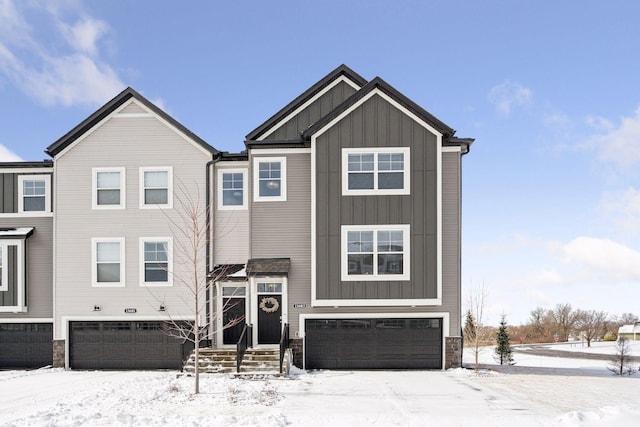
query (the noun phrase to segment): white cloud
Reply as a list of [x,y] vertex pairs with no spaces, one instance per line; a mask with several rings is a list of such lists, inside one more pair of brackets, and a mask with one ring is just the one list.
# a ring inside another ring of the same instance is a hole
[[622,190],[604,192],[601,202],[598,209],[603,212],[606,218],[610,221],[625,235],[632,235],[640,233],[640,192],[632,187]]
[[85,18],[72,25],[60,22],[60,28],[63,34],[71,46],[81,52],[84,52],[90,55],[96,55],[98,50],[97,46],[98,40],[108,32],[108,27],[105,22],[89,18]]
[[564,260],[578,265],[600,276],[605,279],[610,283],[619,282],[636,281],[640,280],[640,252],[621,244],[608,239],[585,237],[579,237],[564,245],[563,250]]
[[588,124],[595,125],[599,129],[606,132],[592,137],[589,145],[595,148],[599,154],[600,161],[610,163],[627,168],[630,168],[640,163],[640,108],[639,106],[631,117],[622,117],[620,124],[617,128],[608,120],[601,118],[588,118]]
[[530,104],[533,98],[533,92],[530,88],[525,87],[518,83],[505,80],[504,82],[491,88],[488,95],[488,99],[496,108],[498,112],[506,116],[510,115],[514,107],[522,107]]
[[17,162],[22,161],[24,160],[17,155],[4,146],[5,145],[0,144],[0,162]]
[[[105,22],[85,16],[76,20],[70,16],[73,12],[49,9],[38,3],[21,3],[19,8],[10,0],[0,0],[0,32],[0,72],[24,92],[42,104],[51,106],[60,105],[68,106],[81,104],[100,105],[121,91],[125,86],[121,81],[117,72],[100,57],[99,42],[108,32],[109,28]],[[25,17],[28,13],[37,15],[38,19],[52,28],[49,32],[39,33],[26,23]],[[62,50],[52,51],[51,46],[56,46],[47,38],[62,38]]]

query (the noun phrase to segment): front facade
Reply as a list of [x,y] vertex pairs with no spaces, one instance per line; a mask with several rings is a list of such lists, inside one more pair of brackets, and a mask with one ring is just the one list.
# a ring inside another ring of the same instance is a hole
[[[49,172],[51,209],[43,219],[53,231],[43,243],[27,230],[45,228],[16,214],[2,220],[15,231],[5,237],[17,248],[49,244],[50,278],[37,285],[50,290],[49,311],[38,316],[40,322],[52,326],[54,364],[74,368],[138,368],[179,366],[190,346],[167,335],[161,326],[168,321],[194,322],[195,308],[190,298],[189,264],[178,260],[191,239],[180,232],[186,200],[195,201],[206,225],[207,237],[196,265],[207,292],[199,303],[200,323],[206,326],[208,343],[215,347],[235,346],[245,324],[251,324],[254,346],[277,346],[287,324],[296,365],[307,368],[353,369],[424,368],[438,369],[461,365],[460,254],[461,159],[473,140],[456,138],[453,130],[378,78],[367,81],[346,66],[338,67],[249,134],[245,140],[246,151],[235,154],[218,152],[130,88],[126,90],[47,149],[54,162],[41,165]],[[10,321],[16,323],[34,313],[15,310]]]

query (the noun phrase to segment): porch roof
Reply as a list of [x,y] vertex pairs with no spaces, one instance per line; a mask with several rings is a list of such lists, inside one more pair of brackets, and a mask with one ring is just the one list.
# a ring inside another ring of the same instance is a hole
[[290,258],[255,258],[249,260],[246,267],[247,276],[254,275],[281,275],[285,276],[288,275],[290,264]]

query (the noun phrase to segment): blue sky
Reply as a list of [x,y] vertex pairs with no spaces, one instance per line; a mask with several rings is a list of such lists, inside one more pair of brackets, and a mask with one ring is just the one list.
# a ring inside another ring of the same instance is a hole
[[543,1],[526,3],[505,1],[236,1],[232,2],[166,1],[105,2],[65,1],[51,2],[0,0],[0,160],[40,160],[46,157],[43,150],[128,85],[135,88],[217,149],[235,152],[242,150],[245,135],[342,62],[368,79],[379,76],[459,132],[457,136],[477,138],[470,154],[463,159],[463,287],[466,291],[484,284],[487,290],[486,320],[494,324],[503,311],[512,324],[526,321],[531,309],[569,302],[576,308],[605,310],[610,313],[639,312],[637,302],[640,296],[640,69],[638,23],[640,3],[634,1]]

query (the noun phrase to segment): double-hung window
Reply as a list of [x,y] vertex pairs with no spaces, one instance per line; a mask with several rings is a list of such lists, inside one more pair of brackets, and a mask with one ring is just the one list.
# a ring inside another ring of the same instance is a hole
[[352,226],[342,226],[342,281],[356,281],[409,280],[410,276],[409,266],[410,260],[409,246],[410,234],[410,225],[356,225]]
[[140,208],[171,208],[173,204],[172,199],[172,191],[173,183],[172,172],[172,167],[144,167],[140,169]]
[[218,209],[223,210],[240,210],[247,209],[247,198],[246,183],[247,169],[219,169],[217,174],[218,188]]
[[343,195],[379,195],[410,194],[410,149],[406,147],[388,147],[384,148],[342,148],[342,191]]
[[51,212],[51,206],[50,198],[51,190],[51,175],[20,175],[18,178],[18,212],[22,213],[33,212]]
[[4,245],[0,245],[0,291],[8,291],[8,269],[4,266],[7,258],[7,247]]
[[125,270],[124,266],[125,242],[125,238],[92,238],[92,280],[93,286],[101,286],[110,287],[125,286]]
[[144,286],[172,286],[172,239],[167,236],[162,238],[140,238],[140,257],[141,261],[140,272],[140,283]]
[[92,204],[94,209],[125,209],[125,168],[121,167],[116,168],[93,168],[92,172],[93,176],[93,195],[92,193],[93,200]]
[[254,201],[286,201],[286,157],[261,157],[259,158],[254,158]]

